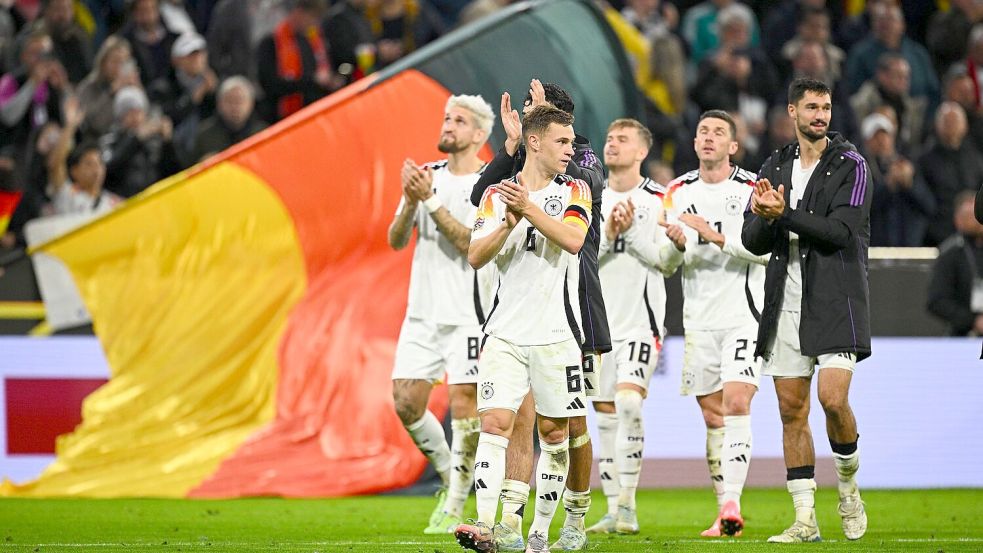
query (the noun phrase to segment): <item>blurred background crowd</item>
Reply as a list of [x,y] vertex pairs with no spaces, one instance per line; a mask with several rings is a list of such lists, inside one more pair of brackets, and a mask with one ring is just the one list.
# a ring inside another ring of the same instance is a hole
[[[224,149],[350,83],[384,67],[455,28],[488,15],[510,3],[504,0],[0,0],[0,189],[23,193],[0,245],[0,252],[22,247],[24,222],[49,213],[101,213],[159,180]],[[970,255],[960,257],[974,275],[983,265],[983,228],[959,209],[983,182],[983,0],[673,0],[614,0],[600,4],[633,65],[645,115],[656,142],[645,170],[660,183],[698,166],[691,144],[696,119],[702,110],[726,109],[738,120],[740,149],[735,162],[755,172],[773,149],[794,139],[793,123],[786,114],[786,87],[792,78],[807,76],[827,82],[834,89],[832,130],[845,134],[867,157],[873,184],[871,246],[940,246],[955,236]]]

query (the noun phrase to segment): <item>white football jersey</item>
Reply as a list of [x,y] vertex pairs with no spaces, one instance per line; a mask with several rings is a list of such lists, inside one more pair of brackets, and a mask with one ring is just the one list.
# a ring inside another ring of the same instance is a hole
[[[801,310],[802,282],[799,240],[797,233],[789,231],[789,262],[786,269],[787,275],[783,297],[782,310],[797,312]],[[797,154],[793,162],[792,176],[790,185],[788,206],[792,209],[798,209],[800,203],[804,196],[809,181],[819,163],[817,162],[807,169],[802,169],[799,156]]]
[[[686,235],[686,251],[682,254],[670,243],[666,247],[683,266],[684,326],[686,330],[721,330],[751,324],[757,324],[763,304],[765,266],[769,256],[755,256],[743,247],[741,239],[745,208],[749,201],[756,179],[755,174],[735,166],[729,178],[720,183],[708,184],[703,182],[698,171],[688,172],[669,183],[664,202],[668,222],[680,226]],[[697,232],[679,221],[681,213],[690,213],[704,218],[712,228],[726,237],[723,249],[700,238]]]
[[[510,233],[498,254],[492,260],[499,274],[499,283],[493,304],[484,327],[485,333],[519,346],[545,345],[561,342],[572,338],[582,343],[578,287],[580,265],[578,256],[566,252],[558,245],[548,240],[524,217]],[[559,175],[544,188],[529,193],[529,199],[553,219],[582,226],[586,233],[591,221],[591,192],[588,184],[565,175]],[[497,187],[491,185],[483,195],[474,224],[472,241],[485,237],[504,223],[507,208],[499,196]]]
[[[477,278],[466,257],[445,237],[438,231],[436,224],[425,208],[421,204],[417,210],[414,224],[417,229],[417,241],[412,261],[407,310],[407,317],[423,319],[436,324],[453,325],[477,324],[481,322],[488,306],[482,304],[490,295],[490,291],[481,288],[490,284],[486,278]],[[481,173],[477,172],[465,175],[455,175],[450,172],[445,161],[427,164],[434,169],[433,184],[434,194],[439,197],[443,205],[456,220],[468,228],[472,227],[476,210],[470,201],[470,194]],[[401,198],[397,213],[403,208],[405,198]]]
[[[645,177],[638,186],[630,191],[620,192],[605,187],[602,197],[602,221],[607,221],[616,205],[630,198],[635,207],[634,219],[631,228],[613,241],[608,240],[602,224],[599,254],[599,274],[612,340],[619,341],[646,331],[660,337],[665,336],[664,327],[666,297],[664,279],[661,273],[653,271],[652,267],[658,261],[646,258],[643,252],[662,247],[668,241],[662,228],[658,223],[663,217],[662,197],[665,192],[665,187]],[[638,247],[647,244],[648,250]]]

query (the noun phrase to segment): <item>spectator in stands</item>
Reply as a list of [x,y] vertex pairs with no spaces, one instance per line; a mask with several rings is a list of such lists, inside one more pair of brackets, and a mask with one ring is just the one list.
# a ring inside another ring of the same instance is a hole
[[983,226],[974,217],[975,191],[966,190],[959,193],[952,208],[946,211],[953,212],[953,224],[957,232],[939,246],[940,253],[934,264],[928,291],[927,311],[949,324],[952,336],[983,335],[983,286],[980,281],[983,276]]
[[894,5],[883,5],[872,12],[872,35],[856,44],[848,53],[845,75],[849,89],[856,92],[867,80],[873,77],[879,68],[882,55],[886,53],[899,54],[907,61],[910,69],[910,87],[907,92],[913,97],[926,99],[930,111],[939,99],[939,82],[927,50],[921,45],[905,36],[905,22],[900,8]]
[[[717,19],[720,12],[729,6],[744,6],[735,0],[705,0],[685,11],[680,32],[690,48],[690,60],[693,65],[697,66],[720,46],[721,40],[720,33],[721,26]],[[750,31],[750,44],[756,46],[759,42],[759,34],[757,20],[752,16]]]
[[787,113],[787,103],[773,106],[768,112],[768,128],[759,148],[757,157],[748,161],[745,167],[747,170],[757,172],[763,164],[763,162],[777,150],[796,140],[794,120]]
[[801,22],[803,12],[814,10],[824,10],[826,6],[826,0],[784,0],[767,10],[762,25],[762,46],[772,62],[776,64],[780,63],[782,58],[782,50],[785,44],[793,38],[799,29],[788,24],[792,21]]
[[972,27],[976,24],[983,22],[983,4],[977,0],[951,0],[949,10],[935,13],[929,23],[926,40],[926,45],[933,58],[937,73],[942,74],[952,65],[965,58],[968,46],[968,41]]
[[457,24],[459,26],[463,26],[488,16],[500,10],[509,4],[513,0],[472,0],[460,11]]
[[971,190],[975,192],[983,181],[983,157],[966,138],[967,132],[967,125],[965,113],[959,105],[952,102],[946,102],[941,105],[935,118],[935,127],[936,139],[931,146],[918,160],[918,166],[935,198],[937,207],[936,214],[930,224],[927,235],[927,245],[935,247],[954,232],[952,208],[956,197],[962,190]]
[[976,102],[977,106],[983,106],[983,90],[980,86],[983,81],[983,24],[978,24],[973,27],[970,33],[968,41],[966,58],[962,63],[956,65],[963,65],[967,74],[972,80],[976,94]]
[[198,162],[235,144],[264,129],[266,125],[254,115],[255,96],[253,88],[249,80],[241,76],[235,76],[223,81],[218,92],[216,114],[201,123],[196,137],[193,157],[194,161]]
[[335,71],[345,76],[349,83],[369,73],[374,69],[376,54],[375,41],[370,24],[364,13],[366,0],[338,0],[327,13],[324,23],[324,32],[329,42],[331,55]]
[[[793,63],[803,45],[807,43],[819,44],[825,53],[827,69],[830,74],[831,81],[823,81],[830,85],[839,80],[842,74],[842,65],[845,60],[846,56],[842,49],[830,42],[830,18],[828,12],[822,9],[802,9],[800,13],[800,17],[797,29],[797,34],[783,46],[781,52],[782,64],[787,67]],[[834,105],[839,105],[834,101]]]
[[861,121],[882,105],[889,105],[894,110],[899,122],[898,140],[900,149],[906,153],[911,153],[912,148],[921,144],[927,100],[922,97],[914,97],[908,92],[911,72],[907,60],[897,53],[885,52],[880,57],[873,79],[866,81],[850,99],[850,104],[857,119]]
[[65,125],[61,132],[57,143],[49,155],[47,160],[49,181],[47,192],[52,201],[51,207],[54,214],[103,213],[113,208],[121,199],[117,196],[102,189],[107,172],[99,146],[94,142],[84,142],[73,149],[74,142],[73,138],[84,120],[85,115],[77,99],[72,98],[65,102]]
[[121,37],[114,35],[107,38],[96,55],[93,70],[79,85],[78,96],[87,113],[81,131],[87,139],[96,139],[110,131],[114,119],[113,112],[113,98],[116,92],[125,86],[140,86],[138,69],[131,55],[129,44]]
[[639,30],[647,39],[652,40],[658,37],[675,31],[679,23],[679,11],[672,3],[659,0],[627,0],[621,14],[625,19]]
[[862,150],[867,160],[870,173],[869,178],[872,190],[870,246],[895,247],[918,247],[923,245],[928,224],[936,209],[935,199],[911,161],[899,153],[895,146],[896,127],[884,114],[874,113],[865,118],[861,125],[863,144]]
[[215,7],[207,33],[208,48],[211,65],[221,80],[235,75],[243,75],[255,82],[257,72],[253,34],[256,14],[261,0],[220,0]]
[[174,43],[172,50],[172,67],[168,74],[151,84],[148,91],[151,101],[160,106],[164,114],[170,119],[174,126],[173,142],[182,166],[189,166],[195,161],[192,157],[197,127],[201,121],[211,116],[215,110],[215,94],[218,84],[218,78],[209,66],[206,40],[200,35],[193,32],[181,35]]
[[824,45],[816,42],[804,42],[799,47],[796,55],[792,60],[792,73],[783,86],[779,88],[773,101],[773,105],[786,109],[787,103],[787,90],[790,83],[797,78],[812,78],[825,83],[831,88],[833,104],[836,108],[832,112],[830,122],[830,129],[842,134],[852,141],[858,137],[857,124],[853,109],[850,104],[846,86],[842,84],[842,80],[837,80],[829,66],[827,54],[827,50]]
[[439,37],[445,30],[442,20],[427,0],[379,0],[367,4],[365,11],[366,17],[370,24],[372,32],[376,39],[377,55],[376,59],[378,67],[383,67],[393,62]]
[[6,155],[17,160],[22,158],[25,148],[35,131],[51,120],[60,121],[60,107],[64,93],[69,85],[67,74],[62,66],[54,57],[50,37],[38,29],[25,37],[20,54],[20,67],[0,77],[0,155]]
[[750,134],[760,138],[766,128],[767,107],[778,84],[776,74],[763,50],[751,45],[751,34],[754,23],[753,14],[745,5],[735,3],[721,10],[717,19],[720,27],[720,46],[701,65],[692,97],[703,111],[718,109],[739,113],[747,124]]
[[983,153],[983,114],[977,101],[977,93],[972,78],[965,72],[965,68],[957,68],[949,72],[943,84],[943,100],[955,102],[963,108],[967,116],[968,128],[968,135],[977,150]]
[[54,56],[58,59],[66,70],[70,83],[78,83],[91,71],[93,52],[92,37],[78,25],[75,19],[74,4],[73,0],[43,0],[39,18],[24,32],[32,32],[36,30],[41,30],[47,33],[52,42]]
[[345,84],[345,79],[334,72],[320,25],[325,3],[320,0],[290,0],[291,9],[284,20],[278,24],[273,33],[262,40],[258,48],[257,57],[259,81],[266,95],[265,116],[272,121],[289,116]]
[[158,0],[132,0],[129,9],[129,20],[119,33],[130,43],[132,54],[138,65],[141,81],[145,86],[166,74],[170,67],[170,54],[174,42],[179,35],[169,30],[161,21]]
[[107,169],[106,188],[123,197],[128,198],[138,193],[159,180],[176,172],[178,165],[171,140],[173,127],[171,121],[165,116],[155,113],[148,115],[149,104],[145,93],[137,87],[125,87],[116,94],[114,101],[114,112],[116,120],[113,130],[100,140]]

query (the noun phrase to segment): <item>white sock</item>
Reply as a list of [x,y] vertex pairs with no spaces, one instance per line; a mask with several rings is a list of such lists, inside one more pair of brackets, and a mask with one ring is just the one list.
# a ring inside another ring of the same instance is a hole
[[425,410],[424,415],[417,421],[406,427],[409,434],[421,452],[427,457],[442,480],[444,487],[448,486],[449,482],[451,458],[450,449],[447,443],[442,425],[438,420],[429,410]]
[[566,514],[564,526],[571,526],[581,531],[585,530],[584,518],[591,505],[591,493],[589,489],[585,491],[576,491],[566,488],[563,494],[563,503]]
[[723,493],[722,502],[735,501],[739,509],[742,491],[746,481],[751,455],[751,426],[750,415],[742,415],[740,416],[724,416],[724,450],[722,454]]
[[547,537],[549,533],[549,528],[564,489],[564,483],[567,476],[569,461],[568,440],[564,439],[560,444],[551,444],[540,441],[541,454],[537,464],[535,516],[529,531],[530,536],[535,532],[539,532]]
[[858,493],[858,487],[855,478],[855,476],[859,468],[859,449],[850,455],[841,455],[833,452],[834,463],[838,477],[838,489],[840,498]]
[[816,526],[815,509],[815,497],[816,483],[814,479],[796,479],[787,481],[787,488],[792,497],[796,515],[796,520],[812,526]]
[[530,491],[530,487],[529,483],[511,479],[506,479],[503,484],[501,497],[502,499],[502,515],[501,522],[521,534],[522,530],[522,521],[524,513],[524,509],[528,501]]
[[636,508],[635,499],[642,463],[644,440],[644,429],[642,417],[642,395],[633,390],[621,390],[616,393],[615,401],[618,419],[617,446],[617,455],[616,460],[619,477],[619,484],[620,490],[618,502],[619,506],[626,506],[632,509]]
[[614,516],[617,512],[618,500],[620,489],[615,461],[616,449],[615,445],[618,427],[618,416],[614,413],[607,413],[597,412],[600,448],[599,455],[599,466],[600,478],[603,492],[607,499],[608,513]]
[[478,520],[484,523],[490,527],[494,526],[498,505],[506,468],[505,464],[506,450],[510,439],[481,431],[475,458],[475,468],[474,473]]
[[724,428],[707,428],[706,451],[706,455],[710,476],[717,499],[718,505],[718,510],[723,504],[723,476],[721,459],[725,432]]
[[444,510],[448,513],[459,517],[463,516],[463,508],[469,494],[473,479],[474,462],[480,428],[480,419],[475,418],[453,419],[451,423],[452,430],[451,451],[451,474],[447,497]]

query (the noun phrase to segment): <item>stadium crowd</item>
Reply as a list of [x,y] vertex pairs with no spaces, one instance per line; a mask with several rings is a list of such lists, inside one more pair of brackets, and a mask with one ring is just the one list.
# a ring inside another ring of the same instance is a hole
[[[343,86],[393,62],[456,27],[484,17],[510,3],[503,0],[0,0],[0,189],[24,192],[0,245],[0,252],[22,247],[24,222],[45,214],[104,211],[155,182],[237,142]],[[788,82],[797,77],[814,77],[832,86],[835,106],[831,128],[856,144],[869,161],[874,187],[871,246],[942,246],[949,237],[977,233],[976,227],[957,233],[955,206],[961,191],[978,189],[983,179],[983,5],[975,0],[929,1],[723,0],[612,0],[600,3],[631,59],[655,144],[643,171],[662,184],[698,163],[688,144],[700,112],[724,108],[737,120],[740,149],[732,161],[754,172],[775,148],[795,138],[785,99]]]

